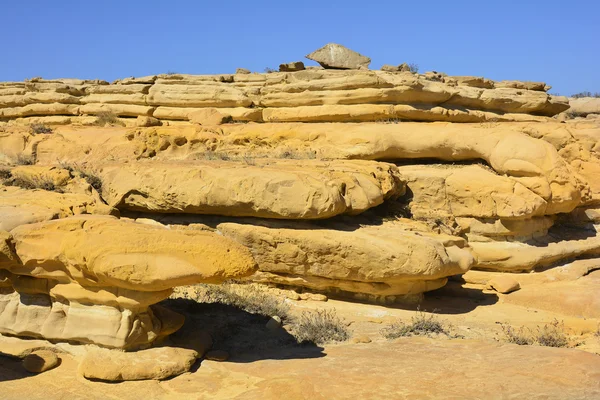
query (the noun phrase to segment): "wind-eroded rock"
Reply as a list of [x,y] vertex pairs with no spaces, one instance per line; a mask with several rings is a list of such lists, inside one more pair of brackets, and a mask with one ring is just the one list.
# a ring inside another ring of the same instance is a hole
[[547,202],[538,195],[518,182],[507,177],[498,175],[480,166],[413,165],[399,166],[399,171],[406,180],[412,195],[410,209],[413,216],[419,219],[432,219],[451,216],[462,217],[521,219],[545,214]]
[[292,161],[270,161],[258,160],[249,165],[238,162],[212,161],[181,163],[131,163],[120,165],[108,165],[103,168],[101,174],[104,185],[103,193],[108,202],[115,207],[128,210],[170,213],[211,214],[230,216],[248,216],[283,219],[324,219],[340,214],[358,214],[372,207],[382,204],[385,199],[403,194],[404,186],[394,165],[364,161],[338,161],[326,162],[314,160]]
[[481,126],[452,124],[421,124],[415,123],[385,124],[349,124],[261,124],[259,129],[252,126],[232,126],[223,128],[228,143],[249,143],[247,150],[251,151],[250,144],[260,142],[274,147],[283,146],[317,150],[319,157],[381,160],[434,159],[446,161],[484,160],[498,173],[510,177],[546,201],[545,215],[572,211],[582,200],[583,193],[590,191],[586,183],[582,182],[550,143],[518,132],[500,127],[481,130]]
[[1,257],[2,267],[8,270],[8,278],[16,293],[0,295],[0,332],[12,334],[100,344],[108,347],[127,348],[143,346],[177,330],[183,322],[180,316],[157,306],[150,306],[169,296],[174,286],[203,282],[218,283],[231,278],[247,276],[255,270],[255,262],[247,249],[235,242],[210,232],[194,231],[173,231],[160,227],[123,221],[111,217],[95,216],[81,216],[33,224],[22,225],[12,230],[9,240],[18,260],[9,253]]
[[258,281],[305,287],[326,291],[339,291],[376,297],[396,296],[417,294],[444,286],[447,277],[468,271],[473,262],[473,258],[463,239],[456,237],[411,231],[411,225],[398,222],[387,222],[380,226],[356,227],[332,224],[324,226],[273,223],[263,226],[229,223],[220,223],[216,229],[227,237],[232,238],[250,248],[259,266],[259,273],[252,278]]

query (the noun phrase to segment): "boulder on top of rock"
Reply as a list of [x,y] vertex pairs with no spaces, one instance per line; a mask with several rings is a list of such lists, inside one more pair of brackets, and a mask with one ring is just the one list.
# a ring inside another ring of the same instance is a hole
[[235,73],[238,74],[250,74],[250,70],[249,70],[245,68],[237,68]]
[[306,58],[317,62],[325,68],[334,69],[356,69],[367,68],[372,59],[336,43],[330,43],[307,55]]
[[295,61],[297,62],[284,63],[279,65],[279,71],[282,72],[291,72],[305,70],[305,66],[303,62],[299,61]]

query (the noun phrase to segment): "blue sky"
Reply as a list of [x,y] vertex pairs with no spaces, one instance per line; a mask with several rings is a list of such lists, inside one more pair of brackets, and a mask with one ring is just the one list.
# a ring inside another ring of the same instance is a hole
[[499,80],[508,79],[545,81],[553,86],[552,93],[569,94],[586,90],[600,92],[600,0],[410,1],[307,0],[293,1],[219,1],[59,0],[52,1],[2,0],[0,80],[20,80],[37,76],[47,78],[70,77],[113,80],[118,78],[172,72],[200,74],[209,73],[232,73],[238,66],[261,72],[267,67],[276,68],[281,63],[305,59],[305,55],[329,42],[340,43],[372,58],[371,69],[377,69],[384,64],[417,63],[421,72],[435,70],[454,75],[477,75]]

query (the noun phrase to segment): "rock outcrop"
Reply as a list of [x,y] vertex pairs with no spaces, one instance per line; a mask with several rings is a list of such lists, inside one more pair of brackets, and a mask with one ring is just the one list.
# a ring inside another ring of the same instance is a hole
[[38,223],[31,223],[14,228],[4,240],[9,245],[4,248],[2,267],[15,292],[0,295],[0,333],[97,344],[117,348],[135,348],[147,346],[154,341],[175,331],[184,323],[181,317],[161,307],[152,305],[168,297],[175,286],[201,282],[218,282],[237,277],[242,277],[254,272],[255,264],[249,252],[239,244],[209,232],[193,231],[173,231],[159,227],[124,221],[105,216],[80,216]]
[[[280,65],[281,72],[210,75],[171,74],[123,79],[115,82],[37,79],[0,85],[0,333],[94,344],[125,350],[149,347],[180,327],[183,319],[157,303],[169,296],[173,287],[201,282],[216,283],[233,278],[379,302],[418,301],[426,292],[443,287],[450,277],[474,270],[481,273],[534,271],[571,258],[600,254],[600,126],[592,119],[558,120],[547,118],[568,110],[568,99],[548,94],[544,82],[497,81],[475,76],[449,76],[435,71],[419,74],[404,65],[368,71],[369,58],[331,45],[310,56],[325,67],[305,67],[301,62]],[[122,371],[128,360],[115,359],[109,372],[87,368],[89,378],[124,379],[163,377],[160,372]],[[488,287],[505,294],[517,288],[510,279],[499,279]],[[185,371],[196,355],[184,354],[181,364],[166,366],[170,374]],[[33,123],[53,125],[53,130],[34,131]]]
[[121,210],[172,213],[205,214],[232,216],[247,216],[282,219],[322,219],[341,214],[357,214],[383,203],[386,199],[404,194],[404,186],[395,165],[365,161],[346,161],[326,162],[314,160],[282,160],[277,162],[258,161],[250,165],[224,161],[213,161],[159,164],[155,163],[142,163],[107,166],[102,169],[103,195],[109,204]]
[[388,68],[382,71],[367,71],[368,59],[350,51],[325,50],[316,52],[324,64],[352,70],[304,70],[302,63],[281,64],[281,72],[264,74],[196,75],[169,74],[138,78],[128,78],[111,83],[100,81],[34,79],[26,82],[4,82],[0,88],[0,121],[18,119],[28,123],[70,124],[74,123],[86,125],[97,123],[94,116],[113,115],[111,120],[133,126],[142,124],[136,117],[151,117],[168,124],[178,121],[192,121],[190,115],[208,108],[217,108],[222,114],[231,116],[232,121],[313,122],[334,122],[408,120],[464,122],[542,120],[544,116],[553,116],[569,108],[568,98],[546,94],[545,83],[494,81],[478,77],[459,76],[453,77],[412,73],[403,66],[393,72]]

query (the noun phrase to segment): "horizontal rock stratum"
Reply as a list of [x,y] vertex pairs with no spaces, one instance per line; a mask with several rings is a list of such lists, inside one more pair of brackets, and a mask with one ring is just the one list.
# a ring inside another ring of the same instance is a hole
[[131,117],[154,117],[165,122],[181,120],[190,121],[192,114],[201,110],[216,108],[236,121],[307,122],[339,122],[401,120],[471,122],[488,121],[543,120],[542,116],[553,116],[569,108],[568,98],[546,94],[546,84],[514,81],[497,82],[477,77],[441,77],[435,74],[357,70],[331,70],[327,69],[260,74],[191,75],[169,74],[119,80],[111,84],[105,81],[68,79],[48,80],[37,78],[23,82],[0,82],[0,121],[24,118],[34,121],[62,124],[76,123],[89,124],[95,120],[85,117],[109,113],[122,118],[129,124],[145,124]]
[[169,213],[208,214],[231,216],[248,216],[283,219],[322,219],[341,214],[357,214],[383,203],[386,199],[404,194],[404,185],[395,165],[365,161],[342,161],[328,162],[313,160],[282,160],[275,162],[254,162],[250,165],[224,161],[175,163],[132,163],[103,167],[101,173],[104,184],[103,193],[109,204],[119,209]]

